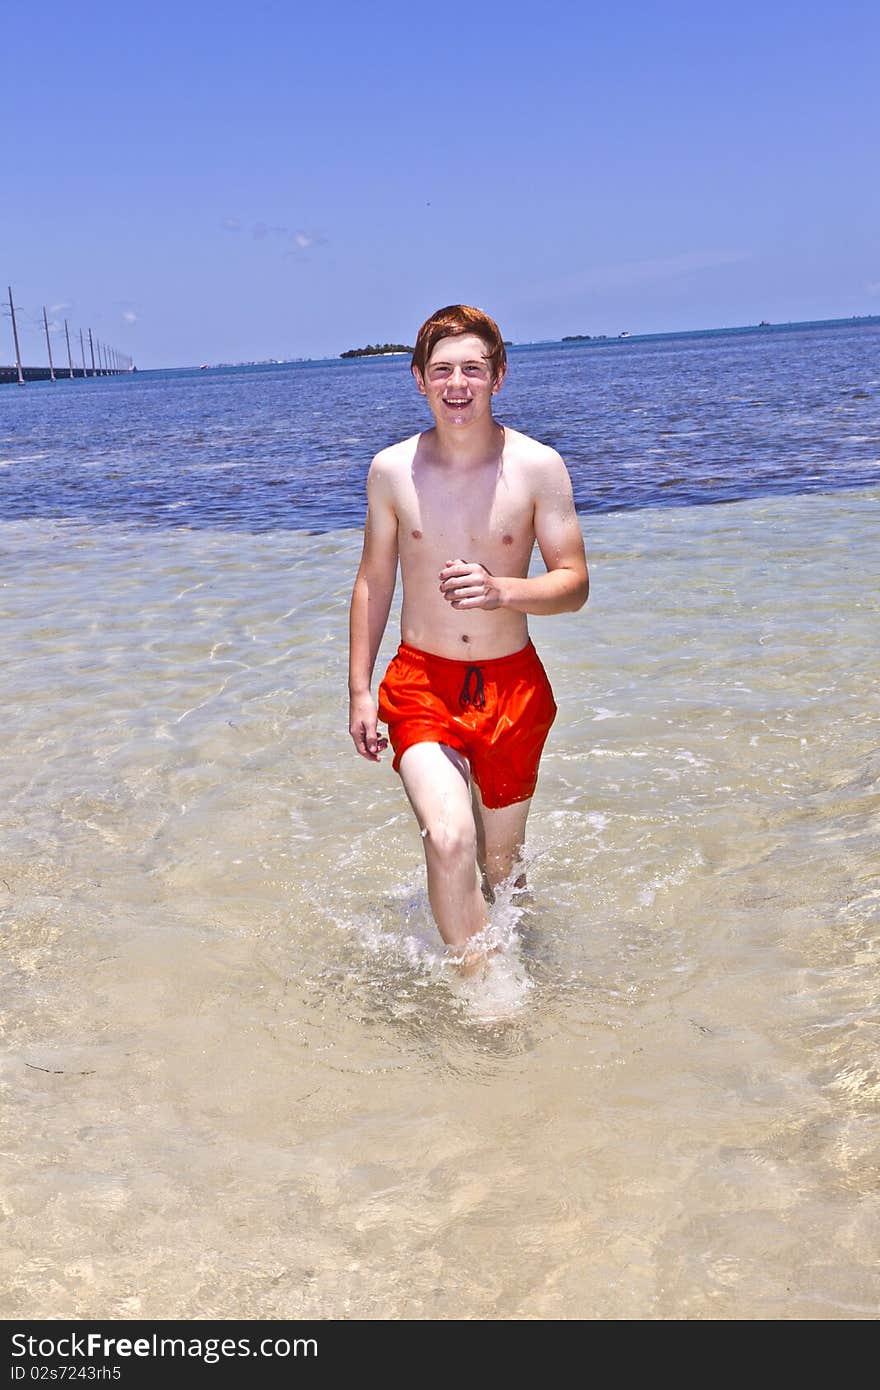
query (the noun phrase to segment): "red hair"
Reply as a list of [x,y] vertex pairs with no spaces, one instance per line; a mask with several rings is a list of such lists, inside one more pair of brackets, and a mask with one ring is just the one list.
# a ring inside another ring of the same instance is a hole
[[471,306],[458,304],[445,307],[432,314],[423,324],[419,330],[411,361],[411,368],[424,375],[427,363],[436,344],[443,338],[471,334],[481,337],[488,350],[487,355],[494,380],[503,374],[507,365],[506,349],[496,322],[481,310]]

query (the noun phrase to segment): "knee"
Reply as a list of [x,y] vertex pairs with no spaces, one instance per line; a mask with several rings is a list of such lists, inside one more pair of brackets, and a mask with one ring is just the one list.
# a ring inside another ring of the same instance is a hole
[[[518,846],[501,849],[489,849],[486,855],[485,870],[486,876],[492,889],[496,887],[509,877],[514,869],[520,867],[522,847]],[[520,886],[519,878],[515,886]],[[525,878],[522,872],[519,877]]]
[[429,862],[448,870],[463,861],[473,864],[476,858],[477,847],[475,826],[465,823],[438,822],[429,824],[424,838],[425,852]]

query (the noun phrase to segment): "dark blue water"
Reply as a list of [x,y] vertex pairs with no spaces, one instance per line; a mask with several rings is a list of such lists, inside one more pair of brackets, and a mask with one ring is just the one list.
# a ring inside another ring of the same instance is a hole
[[[0,518],[68,518],[85,523],[248,530],[303,529],[316,531],[363,524],[366,467],[375,451],[432,423],[422,398],[416,393],[406,357],[251,368],[140,373],[119,378],[0,387]],[[569,465],[579,512],[601,512],[657,505],[683,506],[776,494],[827,491],[880,482],[880,319],[845,323],[514,348],[496,413],[500,421],[557,447]]]

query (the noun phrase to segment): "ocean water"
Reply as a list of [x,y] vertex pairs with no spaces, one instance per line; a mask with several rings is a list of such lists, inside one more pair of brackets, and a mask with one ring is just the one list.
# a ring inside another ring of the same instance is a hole
[[[415,389],[406,357],[206,371],[152,372],[118,378],[42,383],[0,391],[0,518],[65,518],[85,523],[241,531],[320,530],[362,526],[368,461],[377,450],[432,423]],[[675,506],[863,486],[880,478],[880,317],[831,327],[814,326],[515,348],[509,353],[510,371],[496,406],[499,419],[560,449],[572,475],[577,506],[585,514],[660,505]]]
[[[576,463],[594,592],[581,613],[530,621],[560,706],[530,818],[528,897],[501,893],[492,926],[506,946],[492,979],[471,990],[450,975],[428,913],[418,832],[388,758],[376,768],[355,757],[346,730],[346,623],[366,460],[385,439],[419,426],[400,361],[7,388],[0,395],[5,494],[0,530],[6,742],[0,785],[5,1024],[0,1064],[5,1104],[1,1315],[8,1317],[875,1319],[880,1303],[880,1073],[877,1066],[880,785],[877,663],[880,337],[857,327],[774,335],[760,338],[536,349],[514,355],[505,422],[550,437],[536,417],[557,403],[556,442]],[[743,394],[764,390],[763,428],[730,406],[711,414],[713,362],[717,396],[728,367]],[[328,437],[299,458],[289,441],[334,418],[349,442],[334,464]],[[649,420],[603,421],[596,402],[638,398],[640,373]],[[690,382],[691,443],[656,442]],[[617,461],[590,482],[601,436]],[[756,449],[774,400],[781,429]],[[379,659],[393,653],[395,612]]]

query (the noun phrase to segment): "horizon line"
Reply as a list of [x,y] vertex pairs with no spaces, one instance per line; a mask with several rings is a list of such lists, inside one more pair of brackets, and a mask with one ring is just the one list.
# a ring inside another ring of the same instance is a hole
[[[684,337],[725,333],[765,332],[771,330],[842,325],[860,322],[880,322],[880,313],[814,320],[793,320],[707,327],[692,329],[672,329],[641,333],[624,330],[617,334],[565,335],[565,338],[550,338],[507,343],[508,350],[513,350],[547,346],[580,346],[622,344],[659,338]],[[337,354],[329,357],[310,357],[251,359],[234,362],[206,364],[176,364],[162,367],[142,368],[140,372],[171,371],[235,370],[247,367],[272,367],[294,365],[313,365],[340,362],[374,361],[393,354],[367,354],[363,357],[343,358]],[[407,355],[396,352],[395,357]]]

